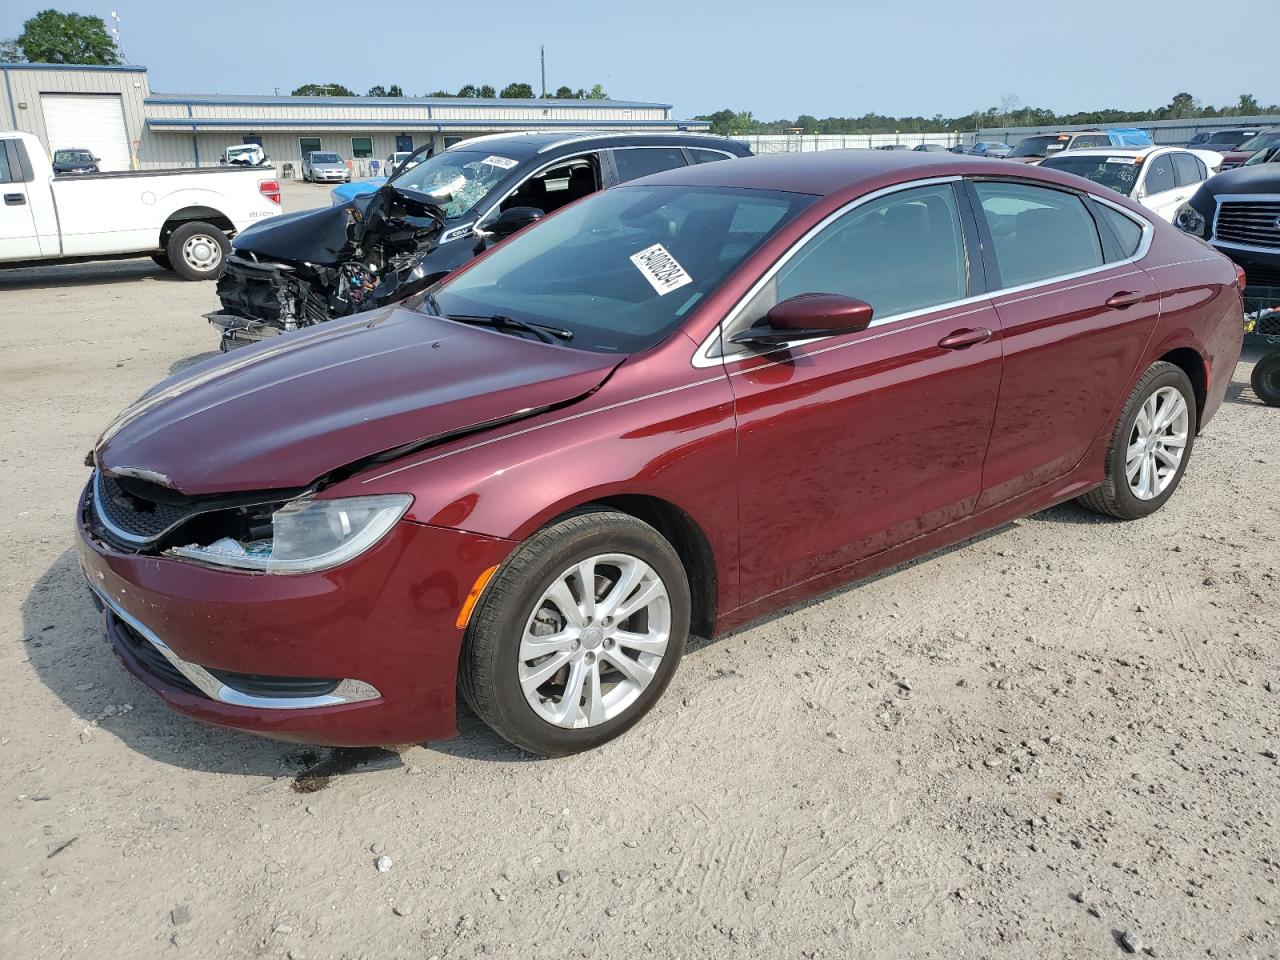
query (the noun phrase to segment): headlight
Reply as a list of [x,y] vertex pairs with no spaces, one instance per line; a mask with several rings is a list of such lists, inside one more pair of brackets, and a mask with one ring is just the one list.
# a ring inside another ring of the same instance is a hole
[[1205,238],[1206,221],[1202,214],[1187,202],[1181,206],[1175,214],[1173,222],[1182,231],[1201,238]]
[[169,549],[168,554],[213,564],[272,573],[307,573],[331,568],[358,556],[382,539],[405,513],[412,501],[410,494],[393,494],[326,500],[299,500],[288,503],[272,514],[270,539],[244,540],[224,537],[206,545],[193,544]]

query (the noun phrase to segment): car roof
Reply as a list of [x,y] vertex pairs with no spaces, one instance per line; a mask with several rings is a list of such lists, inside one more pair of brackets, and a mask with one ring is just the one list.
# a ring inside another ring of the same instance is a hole
[[1068,156],[1131,156],[1137,158],[1144,157],[1162,151],[1171,151],[1189,153],[1195,153],[1196,151],[1176,145],[1155,145],[1143,147],[1125,147],[1117,146],[1082,148],[1054,154],[1055,157]]
[[735,159],[727,162],[694,165],[661,172],[632,182],[636,184],[736,187],[826,196],[853,191],[876,182],[892,183],[920,179],[969,175],[1002,175],[1079,186],[1075,178],[1066,181],[1058,172],[1042,174],[1035,168],[1017,162],[959,154],[916,151],[884,151],[868,149],[843,149],[803,153],[775,154]]
[[473,150],[483,144],[483,149],[498,151],[513,159],[526,159],[562,148],[590,144],[602,147],[633,145],[668,145],[745,151],[745,144],[728,138],[707,134],[672,132],[664,133],[591,131],[556,132],[531,131],[527,132],[494,134],[466,139],[450,147],[451,151]]

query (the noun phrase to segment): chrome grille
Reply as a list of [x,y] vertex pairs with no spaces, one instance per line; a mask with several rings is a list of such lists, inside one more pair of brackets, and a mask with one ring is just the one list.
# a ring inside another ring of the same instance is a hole
[[1215,239],[1222,242],[1280,249],[1280,198],[1220,201],[1215,222]]
[[134,496],[123,489],[116,479],[97,471],[94,478],[92,499],[96,516],[108,533],[121,540],[136,545],[154,541],[164,533],[196,513],[198,509],[188,505],[178,506],[159,503]]

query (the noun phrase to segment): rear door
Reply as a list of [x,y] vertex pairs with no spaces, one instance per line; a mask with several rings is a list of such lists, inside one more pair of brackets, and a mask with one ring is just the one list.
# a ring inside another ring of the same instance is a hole
[[[1107,420],[1121,390],[1127,386],[1159,315],[1159,295],[1150,277],[1133,261],[1144,253],[1151,227],[1121,213],[1135,233],[1122,247],[1113,228],[1096,220],[1091,206],[1074,191],[1014,180],[977,180],[969,186],[981,229],[988,277],[1003,336],[1003,372],[978,510],[1008,500],[1064,476],[1081,462],[1093,441],[1111,427]],[[1119,212],[1108,204],[1098,208]]]
[[[0,207],[0,260],[16,260],[39,257],[41,252],[33,211],[34,203],[37,199],[32,192],[37,185],[28,181],[19,142],[13,138],[0,140],[0,190],[3,196],[3,203]],[[39,189],[46,189],[42,183]]]
[[[836,293],[867,301],[876,314],[868,330],[760,352],[731,348],[723,359],[734,391],[739,433],[739,499],[742,601],[747,603],[865,558],[960,519],[972,511],[980,493],[982,465],[992,423],[1000,375],[999,321],[981,291],[980,272],[971,282],[968,262],[978,263],[976,237],[963,230],[955,180],[901,188],[856,202],[801,240],[725,323],[726,335],[758,323],[775,303],[803,293]],[[968,332],[969,343],[959,343],[954,335]]]
[[1165,220],[1171,222],[1175,211],[1195,192],[1195,185],[1180,186],[1175,170],[1174,153],[1163,152],[1145,161],[1143,175],[1138,187],[1138,197],[1143,205]]

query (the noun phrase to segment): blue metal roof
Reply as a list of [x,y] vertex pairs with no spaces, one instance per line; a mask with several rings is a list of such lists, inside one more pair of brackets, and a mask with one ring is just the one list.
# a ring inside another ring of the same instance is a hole
[[0,63],[0,67],[9,70],[45,70],[127,72],[147,72],[147,68],[143,66],[131,65],[98,65],[76,64],[24,63]]
[[204,129],[239,129],[248,131],[278,127],[288,127],[319,130],[328,127],[355,129],[386,128],[435,131],[466,127],[526,129],[531,127],[566,128],[661,127],[691,130],[706,130],[710,128],[710,121],[665,119],[561,120],[535,118],[514,120],[499,120],[483,118],[465,119],[328,119],[307,118],[285,119],[245,119],[176,117],[172,118],[146,118],[145,125],[152,129],[173,129],[188,132]]
[[490,107],[534,106],[570,108],[672,109],[672,104],[650,102],[607,100],[517,98],[365,97],[283,96],[239,95],[193,95],[153,93],[143,103],[155,105],[232,106],[306,106],[383,107],[403,105]]

